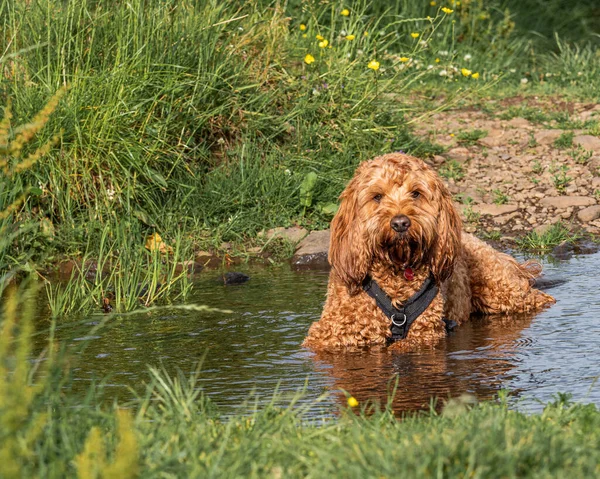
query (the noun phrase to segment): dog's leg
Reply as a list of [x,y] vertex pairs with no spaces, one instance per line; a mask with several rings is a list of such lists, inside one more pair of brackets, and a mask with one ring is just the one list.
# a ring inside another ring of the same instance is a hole
[[444,315],[446,319],[453,321],[460,325],[468,320],[472,311],[470,277],[464,255],[459,255],[456,261],[452,275],[442,286],[442,292],[444,299]]
[[482,241],[469,234],[463,234],[463,252],[470,279],[473,312],[492,313],[503,313],[532,312],[555,302],[553,297],[532,287],[533,279],[541,274],[541,266],[534,262],[518,263],[513,257],[497,251]]

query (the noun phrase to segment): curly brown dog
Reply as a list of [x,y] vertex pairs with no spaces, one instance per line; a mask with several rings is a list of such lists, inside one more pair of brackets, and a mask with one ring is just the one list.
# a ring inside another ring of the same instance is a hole
[[403,326],[407,316],[386,314],[380,303],[368,291],[367,281],[373,281],[379,288],[380,296],[387,296],[390,307],[405,308],[426,289],[429,300],[401,338],[390,347],[404,351],[433,346],[446,336],[449,320],[457,325],[466,322],[472,313],[505,313],[532,312],[556,301],[552,297],[532,287],[535,278],[541,274],[541,266],[536,262],[519,263],[509,255],[499,252],[473,236],[462,232],[461,220],[452,202],[451,195],[437,174],[420,159],[395,152],[362,163],[341,196],[340,209],[332,221],[329,260],[332,267],[329,279],[327,298],[321,318],[311,326],[303,345],[319,350],[346,347],[362,347],[389,343],[392,336],[391,325]]

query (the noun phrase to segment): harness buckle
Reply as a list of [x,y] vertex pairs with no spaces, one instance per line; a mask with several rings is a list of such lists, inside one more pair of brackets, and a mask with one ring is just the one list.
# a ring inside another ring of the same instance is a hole
[[395,326],[400,327],[404,326],[406,324],[407,320],[406,314],[403,313],[403,319],[401,323],[396,322],[396,313],[392,314],[391,318],[390,318],[392,322]]

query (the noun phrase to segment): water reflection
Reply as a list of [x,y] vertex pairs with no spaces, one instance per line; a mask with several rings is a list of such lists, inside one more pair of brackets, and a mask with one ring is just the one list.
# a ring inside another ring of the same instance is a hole
[[[397,412],[429,409],[433,399],[443,400],[466,393],[474,395],[480,399],[490,399],[494,397],[514,367],[515,353],[522,330],[530,325],[534,315],[516,317],[478,318],[462,327],[436,349],[406,354],[391,352],[384,348],[345,354],[317,353],[314,357],[315,370],[327,375],[331,378],[334,390],[345,390],[361,401],[387,402],[391,389],[396,386],[396,393],[393,398],[393,407]],[[345,402],[345,396],[337,394],[338,401]],[[438,408],[444,401],[437,401]]]
[[[398,412],[428,408],[432,398],[444,399],[469,392],[481,399],[493,398],[501,387],[516,392],[521,400],[520,407],[539,410],[537,399],[548,401],[555,392],[573,392],[576,399],[600,403],[600,388],[591,386],[600,372],[600,299],[595,293],[600,282],[595,272],[600,264],[600,253],[545,265],[550,276],[568,279],[566,283],[552,290],[558,304],[535,316],[477,318],[456,330],[437,349],[408,354],[391,353],[383,349],[352,353],[316,354],[300,346],[310,324],[320,316],[328,275],[323,272],[293,272],[288,269],[250,270],[251,280],[241,286],[225,287],[215,280],[217,273],[203,273],[190,302],[235,311],[231,314],[168,310],[114,319],[110,325],[90,335],[91,326],[105,317],[100,313],[78,323],[65,321],[57,327],[56,338],[66,343],[77,359],[73,362],[75,379],[81,392],[93,381],[109,375],[109,396],[122,400],[130,397],[129,387],[140,390],[148,377],[147,366],[164,366],[170,373],[179,369],[190,373],[203,358],[201,385],[223,410],[234,410],[254,393],[267,402],[277,388],[285,395],[291,395],[306,385],[305,403],[312,401],[326,391],[333,392],[332,397],[314,410],[316,415],[331,414],[345,398],[339,391],[343,388],[360,400],[386,401],[389,386],[397,379],[398,387],[393,406]],[[39,336],[39,350],[45,346],[44,339]],[[48,324],[42,320],[39,327]]]

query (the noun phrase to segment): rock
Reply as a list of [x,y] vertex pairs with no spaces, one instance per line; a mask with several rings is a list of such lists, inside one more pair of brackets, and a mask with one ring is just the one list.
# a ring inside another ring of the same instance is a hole
[[512,219],[518,216],[520,216],[520,212],[516,211],[515,212],[508,214],[495,217],[494,216],[493,222],[496,224],[500,225],[504,225],[510,221]]
[[306,229],[299,227],[292,227],[286,228],[282,227],[279,227],[268,230],[262,234],[269,240],[276,237],[280,237],[293,243],[297,243],[299,242],[308,235],[308,231]]
[[470,157],[470,153],[468,149],[464,147],[457,147],[449,150],[447,153],[448,158],[456,161],[462,163],[466,162]]
[[247,282],[250,278],[249,276],[243,273],[237,272],[227,272],[220,277],[220,280],[226,285],[241,284]]
[[535,133],[534,137],[537,143],[541,145],[549,145],[553,143],[563,132],[563,130],[557,129],[548,129],[546,130],[542,130]]
[[507,142],[507,138],[505,138],[505,130],[493,129],[488,131],[488,135],[485,137],[478,140],[478,143],[484,146],[489,147],[496,147],[501,145]]
[[530,122],[524,118],[516,117],[507,122],[507,126],[508,125],[514,128],[531,128],[532,126]]
[[506,214],[511,213],[518,210],[518,205],[507,205],[485,204],[480,204],[472,206],[473,211],[482,215],[486,215],[497,216]]
[[327,260],[330,240],[330,230],[324,230],[322,231],[313,231],[300,242],[291,261],[292,267],[296,269],[328,269],[329,265]]
[[581,147],[587,151],[600,152],[600,138],[590,135],[578,135],[573,138],[574,145]]
[[207,251],[200,251],[196,253],[195,261],[202,267],[211,268],[215,268],[221,266],[223,262],[219,257]]
[[559,209],[578,206],[588,206],[596,204],[596,200],[592,197],[576,196],[547,196],[549,197],[542,198],[539,202],[541,206],[550,207]]
[[579,211],[577,215],[580,221],[586,223],[600,218],[600,205],[593,205],[595,206],[590,206]]

